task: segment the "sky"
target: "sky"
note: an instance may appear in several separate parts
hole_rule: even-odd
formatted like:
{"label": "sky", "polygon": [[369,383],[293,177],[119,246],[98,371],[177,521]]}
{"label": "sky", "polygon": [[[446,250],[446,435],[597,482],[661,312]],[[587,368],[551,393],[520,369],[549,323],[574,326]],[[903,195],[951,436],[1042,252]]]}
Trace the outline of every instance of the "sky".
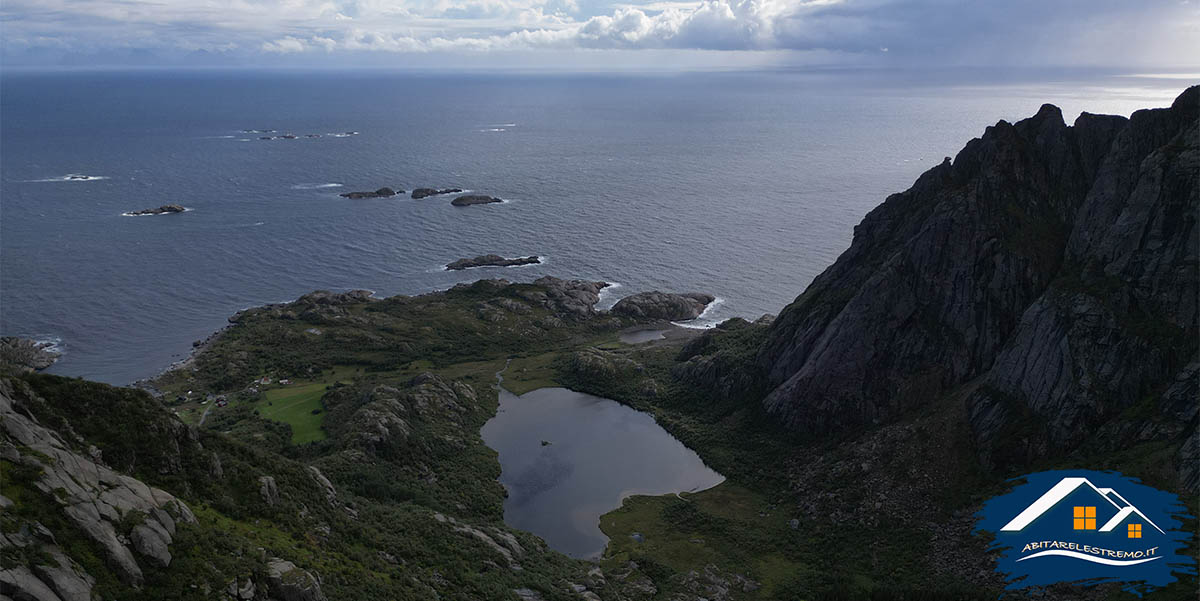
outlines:
{"label": "sky", "polygon": [[1155,71],[1194,68],[1200,61],[1200,0],[694,0],[0,0],[0,67],[196,66],[466,68],[495,67],[630,69],[819,65],[888,67],[965,66],[1118,68]]}

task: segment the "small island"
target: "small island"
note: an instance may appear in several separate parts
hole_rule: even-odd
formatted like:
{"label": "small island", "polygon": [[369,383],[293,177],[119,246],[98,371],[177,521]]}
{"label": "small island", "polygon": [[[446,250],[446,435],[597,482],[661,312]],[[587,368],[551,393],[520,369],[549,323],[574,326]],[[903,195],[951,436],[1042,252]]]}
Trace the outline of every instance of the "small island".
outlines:
{"label": "small island", "polygon": [[472,259],[464,258],[455,261],[446,265],[446,270],[461,270],[479,267],[508,267],[542,263],[540,259],[537,255],[525,257],[508,258],[494,254],[489,254],[476,257]]}
{"label": "small island", "polygon": [[391,197],[404,192],[402,189],[398,192],[388,187],[383,187],[373,191],[358,191],[339,194],[342,197],[352,199],[359,199],[380,198]]}
{"label": "small island", "polygon": [[457,188],[438,189],[430,188],[417,188],[412,191],[411,196],[414,199],[420,199],[432,196],[449,194],[462,192],[464,190]]}
{"label": "small island", "polygon": [[175,204],[167,204],[159,207],[124,213],[123,215],[128,216],[159,215],[166,214],[181,213],[187,210],[186,208],[181,205]]}
{"label": "small island", "polygon": [[497,203],[504,202],[501,198],[482,195],[464,195],[456,198],[450,203],[454,206],[468,206],[482,204]]}

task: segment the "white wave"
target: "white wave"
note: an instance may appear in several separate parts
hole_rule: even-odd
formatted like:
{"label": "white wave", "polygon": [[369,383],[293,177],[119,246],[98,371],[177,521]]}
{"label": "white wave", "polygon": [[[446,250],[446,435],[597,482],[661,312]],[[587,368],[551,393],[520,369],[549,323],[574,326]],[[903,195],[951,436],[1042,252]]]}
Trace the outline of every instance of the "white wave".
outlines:
{"label": "white wave", "polygon": [[621,283],[609,282],[607,286],[601,289],[598,294],[599,298],[596,304],[597,309],[609,309],[618,299],[614,298],[609,303],[609,297],[613,296],[613,291],[624,286]]}
{"label": "white wave", "polygon": [[221,135],[217,136],[201,136],[200,139],[234,139],[239,137],[234,135]]}
{"label": "white wave", "polygon": [[342,187],[345,184],[337,183],[301,183],[291,186],[292,189],[301,190],[318,189]]}
{"label": "white wave", "polygon": [[493,125],[493,127],[503,127],[508,128],[515,127],[518,125],[515,123],[505,123],[503,124]]}
{"label": "white wave", "polygon": [[716,297],[704,310],[701,314],[692,320],[680,321],[672,321],[671,324],[681,327],[693,329],[711,329],[721,322],[706,317],[718,306],[724,303],[724,298]]}
{"label": "white wave", "polygon": [[508,130],[505,128],[487,128],[479,130],[481,132],[503,132]]}
{"label": "white wave", "polygon": [[25,180],[25,183],[37,183],[60,182],[79,182],[111,179],[107,176],[99,176],[79,174],[68,174],[61,176],[41,179],[29,180]]}
{"label": "white wave", "polygon": [[1048,556],[1060,556],[1072,558],[1105,565],[1118,566],[1127,566],[1140,564],[1156,560],[1161,558],[1161,556],[1140,559],[1128,560],[1119,560],[1104,558],[1073,551],[1053,549],[1036,553],[1018,560],[1023,561],[1039,557]]}
{"label": "white wave", "polygon": [[356,131],[350,131],[348,132],[344,132],[326,133],[325,135],[329,137],[342,138],[354,136],[360,133]]}
{"label": "white wave", "polygon": [[29,339],[40,345],[44,345],[45,350],[62,355],[66,352],[63,344],[63,340],[60,336],[49,334],[43,334],[41,335],[30,335],[21,337]]}

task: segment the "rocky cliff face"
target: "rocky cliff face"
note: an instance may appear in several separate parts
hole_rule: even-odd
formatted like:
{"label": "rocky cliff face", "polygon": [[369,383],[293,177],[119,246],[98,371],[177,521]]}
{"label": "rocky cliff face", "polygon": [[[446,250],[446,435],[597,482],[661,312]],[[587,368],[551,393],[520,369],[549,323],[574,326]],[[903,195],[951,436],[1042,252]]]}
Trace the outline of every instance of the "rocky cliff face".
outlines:
{"label": "rocky cliff face", "polygon": [[[1141,110],[1129,118],[1084,114],[1067,127],[1058,108],[1045,104],[1036,116],[1011,124],[1000,121],[950,159],[922,175],[910,190],[890,197],[857,225],[852,246],[774,321],[757,358],[771,389],[764,406],[793,429],[812,434],[858,429],[887,422],[935,397],[962,390],[982,458],[993,466],[1020,464],[1054,449],[1076,448],[1098,428],[1113,428],[1112,445],[1124,438],[1176,438],[1195,431],[1196,406],[1179,400],[1185,389],[1196,390],[1198,262],[1199,87],[1186,90],[1169,109]],[[1183,455],[1177,458],[1182,481],[1195,491],[1195,470]],[[1144,408],[1136,428],[1112,419],[1136,407]]]}

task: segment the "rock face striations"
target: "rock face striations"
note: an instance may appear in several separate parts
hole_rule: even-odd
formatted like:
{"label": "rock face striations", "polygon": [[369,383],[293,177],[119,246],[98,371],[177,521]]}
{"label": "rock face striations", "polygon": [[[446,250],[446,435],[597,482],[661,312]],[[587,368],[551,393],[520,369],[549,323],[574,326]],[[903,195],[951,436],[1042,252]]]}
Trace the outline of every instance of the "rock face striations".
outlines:
{"label": "rock face striations", "polygon": [[[973,432],[985,463],[997,466],[1025,463],[1049,451],[1074,448],[1099,429],[1114,446],[1129,437],[1195,438],[1197,373],[1198,207],[1200,87],[1186,90],[1170,108],[1138,111],[1130,118],[1084,114],[1067,127],[1058,108],[1047,104],[1033,117],[1011,124],[1000,121],[950,159],[923,174],[909,190],[889,197],[856,227],[851,247],[778,317],[765,337],[757,360],[772,390],[763,401],[768,411],[797,431],[814,434],[883,424],[937,396],[963,391]],[[1164,426],[1151,419],[1137,427],[1116,427],[1111,418],[1141,402],[1151,415],[1169,416]],[[1177,460],[1189,490],[1197,491],[1196,441],[1185,444]]]}

